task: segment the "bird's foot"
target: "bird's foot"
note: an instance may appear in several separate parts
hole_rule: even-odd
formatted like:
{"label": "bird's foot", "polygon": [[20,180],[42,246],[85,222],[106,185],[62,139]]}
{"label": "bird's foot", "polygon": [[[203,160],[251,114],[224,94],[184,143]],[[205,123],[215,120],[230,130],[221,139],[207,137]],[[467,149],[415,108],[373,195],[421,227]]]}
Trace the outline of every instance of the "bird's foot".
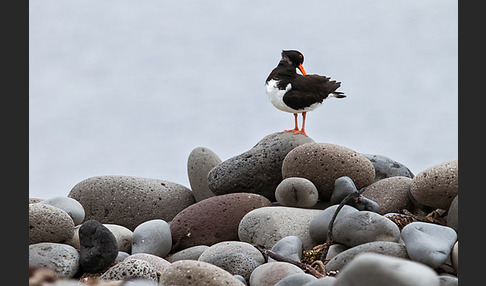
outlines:
{"label": "bird's foot", "polygon": [[297,128],[293,128],[295,129],[284,130],[284,132],[293,132],[295,135],[295,132],[298,132],[300,130]]}
{"label": "bird's foot", "polygon": [[300,130],[293,131],[293,134],[302,134],[306,136],[307,137],[309,136],[304,132],[306,131],[302,129]]}

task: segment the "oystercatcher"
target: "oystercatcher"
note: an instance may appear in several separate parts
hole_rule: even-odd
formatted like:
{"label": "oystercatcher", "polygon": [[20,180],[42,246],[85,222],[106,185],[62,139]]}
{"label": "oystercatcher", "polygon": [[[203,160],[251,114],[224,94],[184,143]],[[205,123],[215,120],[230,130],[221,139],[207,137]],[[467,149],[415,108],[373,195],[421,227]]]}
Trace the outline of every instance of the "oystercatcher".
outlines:
{"label": "oystercatcher", "polygon": [[[346,97],[343,92],[335,91],[340,87],[341,83],[331,79],[329,77],[312,74],[313,75],[307,75],[302,65],[304,60],[303,54],[295,50],[284,50],[281,54],[281,59],[277,67],[274,68],[266,80],[266,92],[271,102],[277,109],[294,114],[295,122],[295,128],[283,131],[306,135],[305,128],[306,113],[313,110],[322,104],[323,100],[330,97],[342,98]],[[299,131],[297,120],[298,113],[302,113],[303,120],[301,129]],[[297,67],[303,75],[298,74],[296,71]]]}

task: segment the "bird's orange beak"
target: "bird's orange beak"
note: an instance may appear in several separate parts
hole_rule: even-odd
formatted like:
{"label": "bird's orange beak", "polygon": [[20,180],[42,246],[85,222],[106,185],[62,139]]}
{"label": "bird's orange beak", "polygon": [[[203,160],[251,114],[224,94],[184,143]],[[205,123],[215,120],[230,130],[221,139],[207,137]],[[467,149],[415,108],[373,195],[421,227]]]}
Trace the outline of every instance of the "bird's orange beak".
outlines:
{"label": "bird's orange beak", "polygon": [[304,69],[302,64],[299,64],[298,69],[299,67],[299,70],[303,73],[301,74],[306,75],[306,73]]}

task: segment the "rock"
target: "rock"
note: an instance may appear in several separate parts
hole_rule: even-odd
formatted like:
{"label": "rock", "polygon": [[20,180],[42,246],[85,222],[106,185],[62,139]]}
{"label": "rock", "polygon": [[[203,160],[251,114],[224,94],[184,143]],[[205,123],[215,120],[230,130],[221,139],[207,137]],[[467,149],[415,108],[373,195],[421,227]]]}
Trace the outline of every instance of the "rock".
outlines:
{"label": "rock", "polygon": [[398,212],[402,211],[404,209],[411,210],[412,206],[412,203],[409,198],[408,192],[412,179],[404,176],[395,176],[380,180],[368,186],[362,194],[368,198],[376,202],[380,207],[379,213],[382,214]]}
{"label": "rock", "polygon": [[117,242],[118,251],[122,251],[124,252],[131,253],[133,232],[127,228],[126,227],[114,224],[103,224],[104,226],[110,230],[115,237],[115,238]]}
{"label": "rock", "polygon": [[[327,239],[328,227],[331,220],[339,205],[335,204],[323,210],[311,220],[309,228],[309,235],[315,242],[320,243],[324,243]],[[346,215],[353,212],[358,212],[357,209],[348,205],[344,205],[339,212],[336,218],[334,223],[341,218]]]}
{"label": "rock", "polygon": [[458,272],[458,257],[459,259],[458,250],[458,242],[457,240],[453,247],[451,255],[451,262],[453,267],[457,274]]}
{"label": "rock", "polygon": [[137,253],[131,255],[126,258],[126,260],[133,259],[143,260],[150,263],[154,267],[156,271],[162,272],[165,268],[169,266],[171,263],[163,258],[158,256],[146,253]]}
{"label": "rock", "polygon": [[161,274],[159,284],[166,285],[201,285],[224,286],[242,286],[244,284],[228,272],[212,264],[200,261],[188,260],[181,260],[173,263],[164,270]]}
{"label": "rock", "polygon": [[347,249],[333,257],[326,265],[326,271],[332,271],[341,270],[345,265],[351,261],[358,255],[364,253],[375,253],[390,256],[406,259],[408,259],[408,256],[406,248],[404,245],[399,243],[386,241],[376,241],[372,242],[366,243]]}
{"label": "rock", "polygon": [[168,259],[167,260],[172,263],[179,260],[198,260],[198,259],[203,252],[209,248],[209,246],[205,245],[200,245],[196,246],[190,247],[175,253],[166,258]]}
{"label": "rock", "polygon": [[458,284],[458,278],[455,276],[448,274],[440,274],[439,276],[440,286],[457,286]]}
{"label": "rock", "polygon": [[45,204],[35,203],[37,204],[29,204],[29,244],[33,244],[43,242],[63,243],[71,240],[74,234],[74,223],[71,217],[65,211],[53,206]]}
{"label": "rock", "polygon": [[296,135],[286,132],[278,132],[266,136],[261,140],[251,149],[239,155],[224,161],[216,166],[209,172],[208,177],[209,186],[213,193],[217,195],[240,192],[254,193],[262,195],[272,201],[275,201],[275,189],[282,180],[282,163],[286,155],[294,148],[305,143],[314,141],[310,138],[300,134]]}
{"label": "rock", "polygon": [[332,276],[326,276],[313,281],[312,281],[302,285],[303,286],[333,286],[336,280],[336,278]]}
{"label": "rock", "polygon": [[[150,280],[143,278],[135,278],[130,280],[129,280],[122,283],[120,286],[157,286],[159,285],[156,281]],[[107,285],[103,284],[98,286],[112,286],[112,284]],[[113,286],[115,286],[114,284]]]}
{"label": "rock", "polygon": [[434,268],[438,268],[446,261],[450,254],[453,246],[457,239],[457,234],[452,228],[431,223],[419,222],[413,222],[408,224],[402,229],[401,236],[405,244],[410,259],[420,262]]}
{"label": "rock", "polygon": [[114,262],[118,254],[117,242],[115,237],[107,227],[95,220],[89,220],[84,222],[79,229],[80,249],[80,268],[84,271],[90,273],[96,273],[104,269]]}
{"label": "rock", "polygon": [[391,177],[400,176],[411,178],[414,178],[414,174],[404,165],[385,156],[382,155],[364,154],[363,155],[370,160],[374,167],[375,171],[375,177],[374,182]]}
{"label": "rock", "polygon": [[85,216],[85,212],[83,206],[76,200],[71,198],[59,196],[60,197],[56,197],[41,201],[39,204],[45,204],[53,206],[63,210],[72,218],[75,225],[80,225],[83,221]]}
{"label": "rock", "polygon": [[297,236],[301,239],[304,249],[310,249],[317,244],[312,239],[309,234],[309,225],[313,218],[321,212],[321,210],[296,208],[290,207],[274,206],[272,207],[265,207],[253,210],[244,216],[239,225],[238,232],[239,239],[245,242],[262,245],[267,249],[271,249],[276,242],[285,237],[292,235]]}
{"label": "rock", "polygon": [[132,254],[141,253],[153,254],[157,256],[164,257],[171,251],[172,245],[172,238],[170,229],[169,225],[166,221],[159,219],[154,219],[142,223],[135,228],[133,232],[132,241]]}
{"label": "rock", "polygon": [[216,244],[210,247],[203,252],[198,259],[200,261],[206,262],[215,257],[225,255],[237,253],[245,254],[255,260],[259,264],[257,265],[264,264],[265,260],[261,252],[254,247],[250,244],[245,242],[237,241],[225,241]]}
{"label": "rock", "polygon": [[[346,246],[341,244],[336,243],[334,244],[333,244],[329,247],[328,252],[325,258],[327,260],[329,260],[333,258],[339,254],[350,248]],[[367,244],[362,244],[365,245]],[[358,245],[357,247],[359,247]]]}
{"label": "rock", "polygon": [[[228,253],[207,258],[204,262],[210,263],[223,269],[234,275],[239,275],[243,277],[247,282],[249,279],[251,274],[255,268],[262,264],[257,262],[251,257],[245,254],[241,253]],[[204,260],[199,259],[200,262]]]}
{"label": "rock", "polygon": [[283,178],[296,177],[301,177],[309,179],[317,187],[319,194],[320,200],[329,200],[334,187],[335,182],[339,177],[346,176],[350,177],[358,189],[362,188],[373,183],[375,175],[374,167],[366,157],[355,151],[345,147],[328,143],[320,143],[314,142],[301,145],[289,152],[285,158],[282,165],[282,174]]}
{"label": "rock", "polygon": [[126,280],[136,278],[142,278],[154,281],[157,281],[157,275],[155,267],[150,263],[144,260],[134,259],[127,259],[111,267],[106,271],[98,278],[101,280]]}
{"label": "rock", "polygon": [[187,165],[187,169],[189,181],[193,194],[195,198],[196,202],[198,202],[204,199],[214,196],[214,194],[209,187],[208,178],[208,174],[211,169],[222,162],[218,155],[217,155],[212,151],[207,148],[203,147],[196,147],[190,154],[188,158]]}
{"label": "rock", "polygon": [[447,216],[447,226],[451,227],[452,228],[458,233],[459,228],[458,223],[459,223],[458,219],[458,205],[459,207],[458,200],[458,195],[457,195],[452,202],[449,208]]}
{"label": "rock", "polygon": [[244,277],[243,277],[240,275],[234,275],[235,279],[236,278],[246,286],[248,286],[247,282]]}
{"label": "rock", "polygon": [[126,252],[120,251],[119,251],[117,256],[115,260],[115,262],[120,262],[124,260],[129,256],[130,256],[130,254]]}
{"label": "rock", "polygon": [[288,286],[303,285],[306,283],[311,282],[317,280],[317,278],[312,275],[304,273],[297,273],[286,277],[278,282],[275,286]]}
{"label": "rock", "polygon": [[71,278],[77,273],[79,266],[79,255],[77,251],[74,247],[65,244],[46,242],[31,244],[29,246],[29,267],[47,268],[53,270],[56,274],[58,276],[62,278]]}
{"label": "rock", "polygon": [[317,189],[312,182],[304,178],[293,177],[284,179],[277,187],[275,191],[275,195],[276,199],[281,205],[286,206],[294,207],[311,208],[317,203],[318,199],[318,193]]}
{"label": "rock", "polygon": [[334,223],[333,234],[334,241],[351,247],[361,244],[374,241],[387,241],[398,242],[400,238],[400,231],[397,225],[390,220],[376,213],[367,211],[360,211],[358,212],[352,212],[342,217]]}
{"label": "rock", "polygon": [[249,284],[252,286],[273,286],[283,279],[293,274],[301,274],[305,273],[298,267],[292,264],[285,262],[273,262],[271,263],[266,263],[259,266],[253,271],[250,277]]}
{"label": "rock", "polygon": [[[271,251],[280,255],[286,258],[301,262],[302,257],[302,242],[300,238],[296,236],[288,236],[279,240],[271,249]],[[275,260],[268,256],[268,262],[275,262]]]}
{"label": "rock", "polygon": [[430,167],[416,175],[410,185],[410,193],[419,203],[429,207],[447,210],[455,197],[458,195],[458,160],[453,160]]}
{"label": "rock", "polygon": [[[349,194],[354,193],[358,191],[352,179],[347,176],[343,176],[336,179],[332,193],[330,199],[330,204],[340,204],[342,200],[346,198]],[[380,206],[375,202],[367,198],[360,194],[357,199],[348,200],[346,204],[351,206],[359,210],[365,210],[375,212],[379,212]]]}
{"label": "rock", "polygon": [[73,187],[68,196],[80,202],[83,206],[86,214],[85,220],[95,219],[103,223],[122,225],[133,231],[135,227],[144,222],[153,219],[161,219],[166,221],[170,221],[182,210],[195,202],[195,200],[191,190],[181,185],[171,182],[162,180],[129,176],[100,176],[89,178],[80,182]]}
{"label": "rock", "polygon": [[364,253],[359,255],[344,267],[337,277],[336,281],[332,286],[365,285],[389,285],[412,286],[439,286],[439,278],[433,269],[423,264],[408,260],[374,253]]}
{"label": "rock", "polygon": [[222,241],[238,240],[238,226],[243,216],[252,210],[266,206],[270,206],[271,202],[261,195],[246,193],[236,193],[232,194],[222,195],[209,198],[194,204],[188,207],[175,216],[170,225],[170,229],[173,243],[178,244],[178,248],[182,249],[198,245],[207,245],[209,246]]}

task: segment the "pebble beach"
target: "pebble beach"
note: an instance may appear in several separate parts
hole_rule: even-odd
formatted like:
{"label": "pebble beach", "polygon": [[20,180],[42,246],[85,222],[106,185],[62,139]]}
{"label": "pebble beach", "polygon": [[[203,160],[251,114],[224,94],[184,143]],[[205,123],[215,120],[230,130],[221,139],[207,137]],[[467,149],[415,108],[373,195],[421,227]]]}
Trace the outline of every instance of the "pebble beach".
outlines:
{"label": "pebble beach", "polygon": [[406,166],[406,162],[397,162],[383,154],[362,154],[348,147],[326,142],[316,142],[310,137],[277,131],[264,137],[246,152],[222,161],[215,150],[197,146],[187,157],[187,174],[190,183],[189,187],[159,178],[145,178],[126,175],[106,175],[87,178],[74,185],[66,196],[49,198],[29,198],[29,285],[116,285],[135,286],[158,285],[222,285],[277,286],[410,285],[458,285],[458,160],[440,162],[414,175]]}

